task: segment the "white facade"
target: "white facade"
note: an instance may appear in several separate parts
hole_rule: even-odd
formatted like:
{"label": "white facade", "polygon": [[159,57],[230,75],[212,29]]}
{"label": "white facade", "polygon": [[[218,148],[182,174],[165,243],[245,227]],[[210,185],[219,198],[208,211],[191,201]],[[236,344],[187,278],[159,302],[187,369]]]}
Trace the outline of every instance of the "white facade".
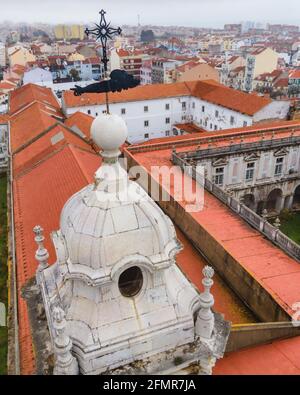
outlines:
{"label": "white facade", "polygon": [[42,85],[48,86],[48,85],[53,83],[53,80],[52,73],[42,68],[37,67],[25,72],[23,78],[23,84],[25,85],[29,83],[38,84],[44,86]]}
{"label": "white facade", "polygon": [[191,109],[192,121],[198,126],[206,130],[210,131],[251,126],[253,122],[253,117],[207,102],[197,98],[191,98]]}
{"label": "white facade", "polygon": [[[252,209],[261,213],[263,208],[267,208],[271,211],[279,211],[285,208],[290,209],[295,202],[296,196],[296,191],[300,184],[300,139],[283,143],[279,139],[277,145],[275,141],[261,141],[256,143],[257,147],[249,148],[249,143],[240,148],[233,144],[231,154],[227,149],[222,154],[222,148],[214,149],[213,147],[200,157],[196,155],[194,159],[198,164],[205,167],[206,177],[211,181],[228,191],[232,192],[233,196],[241,200]],[[271,142],[274,147],[270,147]]]}
{"label": "white facade", "polygon": [[[131,143],[136,143],[149,140],[150,139],[164,137],[172,135],[172,128],[174,124],[185,122],[184,117],[186,117],[188,113],[188,105],[190,98],[182,96],[184,97],[169,98],[154,100],[149,100],[120,103],[111,103],[110,108],[111,112],[120,116],[125,120],[127,127],[129,131],[128,140]],[[104,103],[103,105],[99,105],[80,107],[65,108],[66,115],[69,116],[75,112],[80,111],[95,117],[106,111],[106,107]],[[187,102],[187,109],[185,112],[182,108],[182,103]]]}
{"label": "white facade", "polygon": [[4,45],[1,41],[0,43],[0,67],[5,67],[6,65],[6,52],[5,43]]}
{"label": "white facade", "polygon": [[[128,141],[131,143],[138,143],[151,139],[164,137],[173,135],[173,127],[178,123],[193,122],[198,126],[208,131],[243,127],[250,126],[255,122],[271,119],[285,119],[289,109],[289,102],[283,101],[274,101],[269,104],[252,116],[247,115],[191,96],[184,96],[180,97],[162,98],[156,99],[117,103],[111,103],[110,108],[113,113],[121,116],[126,122],[129,132]],[[67,108],[63,101],[62,105],[66,115],[69,116],[78,111],[80,111],[95,117],[107,110],[105,104],[97,105],[74,107]]]}

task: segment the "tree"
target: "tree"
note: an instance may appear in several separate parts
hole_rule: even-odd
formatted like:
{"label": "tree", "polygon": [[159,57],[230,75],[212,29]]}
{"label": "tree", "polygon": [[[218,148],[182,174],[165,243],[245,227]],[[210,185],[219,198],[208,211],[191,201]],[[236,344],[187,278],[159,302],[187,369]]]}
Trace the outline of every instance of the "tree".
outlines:
{"label": "tree", "polygon": [[141,41],[147,43],[151,42],[155,40],[155,38],[154,34],[152,30],[142,30],[141,35]]}
{"label": "tree", "polygon": [[69,73],[70,77],[74,80],[72,81],[78,81],[80,80],[79,73],[76,69],[72,68]]}

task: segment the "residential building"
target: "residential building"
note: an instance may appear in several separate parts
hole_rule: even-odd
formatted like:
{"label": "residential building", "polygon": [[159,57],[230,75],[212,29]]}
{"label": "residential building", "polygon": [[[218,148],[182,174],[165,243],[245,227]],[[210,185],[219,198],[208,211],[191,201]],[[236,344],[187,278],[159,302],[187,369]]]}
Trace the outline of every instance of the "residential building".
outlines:
{"label": "residential building", "polygon": [[149,58],[149,55],[145,53],[141,50],[134,50],[130,51],[128,50],[112,48],[110,56],[110,67],[111,71],[116,69],[120,69],[124,70],[131,75],[136,79],[140,80],[141,74],[140,72],[142,67],[143,60]]}
{"label": "residential building", "polygon": [[140,84],[143,85],[147,85],[152,84],[152,60],[147,60],[149,59],[142,61],[142,66],[140,70]]}
{"label": "residential building", "polygon": [[8,55],[8,56],[10,67],[17,65],[25,66],[28,62],[32,62],[36,61],[36,57],[33,55],[31,51],[25,48],[20,48],[18,49],[17,49],[13,52]]}
{"label": "residential building", "polygon": [[152,84],[167,84],[173,82],[172,72],[175,70],[176,66],[180,65],[182,62],[172,59],[158,58],[160,59],[153,59],[152,62],[152,73],[151,77],[152,81]]}
{"label": "residential building", "polygon": [[0,42],[0,67],[5,67],[6,65],[6,47],[4,43]]}
{"label": "residential building", "polygon": [[259,75],[264,73],[271,72],[277,68],[278,60],[278,54],[270,48],[266,48],[262,47],[263,48],[258,48],[253,51],[247,55],[246,62],[245,76],[244,85],[244,89],[247,91],[253,91],[253,83],[255,78]]}
{"label": "residential building", "polygon": [[190,61],[180,66],[176,67],[173,74],[174,82],[196,81],[207,80],[213,80],[219,82],[219,74],[217,70],[206,63],[194,61]]}
{"label": "residential building", "polygon": [[83,40],[84,38],[84,26],[82,25],[56,25],[54,29],[55,38],[58,40]]}
{"label": "residential building", "polygon": [[221,63],[220,74],[219,72],[220,78],[220,82],[225,85],[229,86],[233,86],[230,83],[230,74],[231,72],[239,67],[241,67],[245,66],[245,59],[240,56],[236,55],[234,56],[230,56],[229,58],[225,58],[224,62]]}

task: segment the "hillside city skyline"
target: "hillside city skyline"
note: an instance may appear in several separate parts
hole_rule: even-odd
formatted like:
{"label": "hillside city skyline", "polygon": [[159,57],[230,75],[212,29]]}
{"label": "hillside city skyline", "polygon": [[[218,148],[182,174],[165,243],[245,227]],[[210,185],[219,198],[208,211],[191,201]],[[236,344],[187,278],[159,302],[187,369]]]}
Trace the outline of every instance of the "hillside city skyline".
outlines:
{"label": "hillside city skyline", "polygon": [[[155,0],[148,4],[142,1],[130,0],[124,9],[120,0],[116,0],[112,5],[110,1],[105,0],[100,3],[94,0],[88,0],[84,5],[78,0],[72,1],[72,7],[69,1],[60,2],[56,0],[51,2],[51,8],[45,4],[41,5],[37,0],[30,0],[26,2],[15,0],[6,5],[1,11],[0,22],[9,21],[25,23],[45,23],[49,24],[70,23],[89,23],[94,22],[99,8],[105,8],[109,14],[113,23],[132,25],[138,25],[138,17],[142,25],[165,26],[208,27],[219,28],[226,23],[237,23],[250,20],[260,24],[273,23],[300,24],[299,18],[295,17],[297,13],[297,0],[291,0],[288,8],[281,0],[266,0],[263,4],[258,0],[244,0],[240,1],[232,0],[188,0],[189,7],[185,7],[177,1],[166,0],[162,3]],[[227,11],[234,8],[234,13]],[[159,12],[156,10],[159,2]],[[168,13],[172,8],[172,14]],[[122,11],[120,14],[120,7],[122,7]],[[216,6],[219,11],[216,13]],[[60,12],[56,13],[59,7]],[[18,13],[14,12],[18,8]]]}

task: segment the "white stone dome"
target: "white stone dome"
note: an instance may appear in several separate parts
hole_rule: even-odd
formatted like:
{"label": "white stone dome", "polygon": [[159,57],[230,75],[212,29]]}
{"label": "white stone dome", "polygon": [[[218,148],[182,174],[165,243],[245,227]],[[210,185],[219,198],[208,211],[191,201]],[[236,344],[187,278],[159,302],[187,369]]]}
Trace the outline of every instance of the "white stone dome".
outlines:
{"label": "white stone dome", "polygon": [[55,244],[59,261],[68,263],[69,271],[80,273],[84,271],[89,277],[98,278],[111,274],[112,267],[121,260],[133,256],[147,258],[150,264],[161,263],[165,261],[169,262],[180,249],[180,245],[177,240],[174,227],[171,221],[158,206],[137,183],[129,180],[127,173],[120,165],[117,159],[119,152],[118,148],[126,139],[127,128],[123,120],[118,116],[106,114],[96,118],[92,125],[92,134],[94,141],[105,150],[101,153],[105,160],[95,174],[95,183],[84,188],[69,199],[62,210],[59,236],[53,240]]}

